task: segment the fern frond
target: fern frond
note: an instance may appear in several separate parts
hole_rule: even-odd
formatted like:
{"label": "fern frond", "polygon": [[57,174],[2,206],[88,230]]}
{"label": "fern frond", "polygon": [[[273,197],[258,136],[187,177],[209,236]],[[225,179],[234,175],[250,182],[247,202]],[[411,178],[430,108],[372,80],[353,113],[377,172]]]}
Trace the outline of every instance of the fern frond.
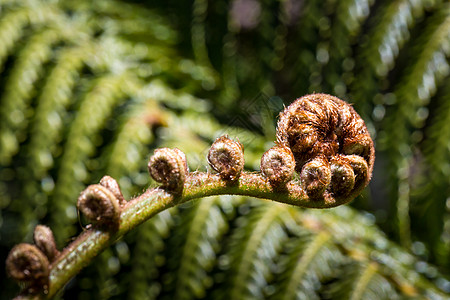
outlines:
{"label": "fern frond", "polygon": [[[23,167],[29,171],[21,173],[16,179],[25,184],[27,188],[21,189],[21,193],[12,199],[10,207],[17,207],[21,212],[21,224],[18,236],[22,236],[32,228],[42,213],[36,215],[36,211],[43,212],[47,196],[47,190],[53,186],[53,178],[45,177],[47,168],[51,167],[53,159],[51,149],[53,142],[47,142],[47,136],[58,130],[56,125],[60,119],[57,114],[52,114],[53,104],[61,98],[61,90],[65,87],[64,75],[56,66],[53,70],[57,73],[45,79],[46,71],[49,60],[53,57],[55,45],[75,36],[74,30],[63,30],[59,28],[53,28],[38,32],[30,38],[19,53],[9,78],[2,100],[6,102],[2,108],[2,112],[8,112],[1,122],[8,127],[1,131],[0,136],[7,136],[14,137],[16,147],[28,137],[29,142],[23,146],[22,151],[16,160],[23,160],[25,153],[29,153],[30,159],[24,160]],[[40,91],[38,87],[38,80],[45,81],[44,87],[37,103],[32,102],[35,95]],[[2,152],[3,158],[9,160],[14,153],[11,148],[5,147]],[[65,67],[74,61],[69,57],[63,57]],[[29,133],[24,132],[29,121]],[[52,93],[48,95],[49,89]],[[34,111],[33,106],[37,107]]]}
{"label": "fern frond", "polygon": [[416,234],[429,245],[430,252],[435,256],[439,266],[444,268],[450,264],[450,241],[446,237],[450,232],[449,222],[450,218],[450,212],[448,208],[446,210],[446,201],[447,197],[450,193],[450,154],[448,144],[450,137],[450,100],[450,79],[447,77],[437,95],[432,101],[430,105],[430,116],[428,119],[428,125],[425,129],[425,137],[421,146],[428,168],[426,169],[428,173],[425,182],[420,188],[415,190],[415,194],[413,200],[416,202],[412,212],[412,220],[422,220],[423,223],[415,225],[419,222],[412,222],[412,226],[426,226],[427,230]]}
{"label": "fern frond", "polygon": [[165,248],[165,240],[174,224],[173,217],[176,213],[178,209],[174,208],[170,210],[162,212],[144,224],[138,231],[136,238],[136,244],[132,256],[132,267],[131,274],[126,276],[129,282],[129,287],[127,295],[127,299],[155,299],[160,293],[161,287],[158,281],[159,273],[159,267],[164,264],[163,252]]}
{"label": "fern frond", "polygon": [[212,280],[208,275],[216,261],[216,254],[220,248],[220,241],[225,232],[228,230],[228,223],[220,208],[220,202],[223,201],[219,196],[214,198],[208,198],[203,200],[190,211],[193,215],[189,225],[185,223],[181,226],[189,226],[185,241],[180,252],[180,264],[176,273],[176,290],[174,294],[174,299],[184,299],[203,298],[206,293],[205,289],[211,285],[207,282]]}
{"label": "fern frond", "polygon": [[450,40],[450,7],[447,3],[440,8],[425,30],[422,38],[417,41],[417,46],[420,50],[420,52],[406,76],[402,78],[402,82],[396,92],[400,107],[399,112],[409,116],[411,123],[416,127],[422,127],[423,118],[414,114],[414,110],[421,105],[429,103],[430,97],[436,92],[436,88],[439,83],[450,71],[450,67],[446,59],[450,54],[448,47]]}
{"label": "fern frond", "polygon": [[423,127],[424,118],[420,112],[424,110],[423,106],[429,102],[431,94],[435,92],[436,86],[443,78],[443,71],[448,74],[449,67],[445,59],[446,53],[446,46],[450,40],[450,9],[448,4],[442,7],[430,21],[423,38],[426,42],[420,41],[418,47],[420,51],[416,61],[404,76],[395,92],[397,104],[395,112],[385,121],[386,131],[390,128],[396,128],[396,130],[390,130],[386,141],[381,146],[386,148],[386,142],[389,144],[391,165],[396,167],[397,172],[403,172],[403,174],[394,174],[398,179],[393,189],[397,195],[397,213],[399,235],[402,239],[403,245],[410,245],[410,230],[409,209],[410,203],[408,175],[409,169],[412,163],[412,149],[411,144],[415,142],[410,140],[410,127]]}
{"label": "fern frond", "polygon": [[296,54],[294,56],[289,58],[286,64],[293,66],[290,83],[294,86],[292,93],[299,95],[311,92],[325,92],[321,87],[320,64],[316,59],[317,46],[321,40],[319,32],[319,20],[325,16],[325,10],[323,9],[324,1],[316,1],[315,0],[305,2],[304,7],[302,7],[300,19],[297,26],[299,29],[296,33],[295,39],[303,46],[299,49],[294,44],[288,45],[287,52]]}
{"label": "fern frond", "polygon": [[[11,125],[17,126],[22,119],[26,119],[27,117],[23,110],[26,105],[26,100],[24,104],[22,96],[29,97],[32,82],[35,80],[38,74],[36,68],[39,68],[49,55],[48,48],[46,51],[46,45],[47,39],[56,39],[55,33],[50,32],[34,38],[34,41],[30,41],[29,48],[25,48],[19,56],[18,67],[11,75],[11,83],[16,85],[16,89],[9,89],[10,97],[6,97],[8,101],[1,100],[0,117],[0,162],[7,163],[10,161],[11,155],[18,151],[19,144],[14,129],[9,127]],[[12,54],[11,52],[17,42],[24,34],[24,28],[28,23],[35,24],[56,19],[59,17],[58,11],[53,7],[43,4],[33,9],[29,7],[24,7],[15,11],[7,13],[4,17],[0,19],[0,70],[2,70],[7,56]],[[34,60],[28,60],[29,56],[34,57]],[[17,107],[13,106],[17,103]]]}
{"label": "fern frond", "polygon": [[28,143],[24,145],[16,160],[21,158],[25,152],[30,156],[24,163],[24,168],[29,172],[24,172],[18,179],[26,186],[11,202],[11,207],[17,206],[21,212],[21,227],[17,236],[22,236],[27,232],[31,232],[38,219],[42,218],[42,213],[36,214],[36,211],[44,212],[48,197],[54,188],[54,175],[50,173],[59,150],[59,145],[63,131],[63,122],[65,111],[72,100],[76,101],[73,96],[73,89],[79,76],[78,72],[83,65],[83,57],[89,52],[88,47],[76,47],[62,50],[56,61],[56,65],[50,72],[43,85],[42,91],[38,98],[33,116],[30,121]]}
{"label": "fern frond", "polygon": [[424,153],[434,168],[434,169],[443,174],[448,174],[449,165],[448,162],[450,161],[448,149],[448,142],[450,139],[450,101],[447,100],[450,99],[450,80],[448,77],[443,84],[443,91],[435,102],[435,108],[432,113],[434,117],[430,120],[431,124],[426,129],[426,134],[427,138],[423,142]]}
{"label": "fern frond", "polygon": [[9,160],[14,153],[13,149],[18,149],[20,143],[24,141],[26,137],[23,132],[29,121],[29,105],[34,95],[37,93],[35,84],[43,74],[45,62],[46,64],[51,57],[53,44],[58,42],[61,37],[60,32],[53,30],[45,30],[43,33],[39,33],[32,37],[27,44],[18,55],[11,73],[9,76],[2,99],[5,103],[2,107],[2,113],[3,125],[5,129],[0,132],[0,140],[6,139],[4,136],[14,137],[15,142],[15,146],[10,148],[7,147],[2,150],[12,149],[13,152],[2,151],[0,154],[4,159]]}
{"label": "fern frond", "polygon": [[64,113],[67,108],[75,99],[73,92],[75,87],[87,55],[91,54],[92,46],[89,42],[82,46],[71,48],[64,48],[58,55],[55,66],[48,75],[38,99],[34,117],[32,121],[29,148],[32,149],[30,163],[37,178],[42,178],[48,169],[52,167],[54,163],[53,158],[56,150],[54,145],[58,143],[61,138],[63,126]]}
{"label": "fern frond", "polygon": [[[151,144],[154,137],[152,132],[153,126],[157,126],[166,123],[162,112],[155,101],[150,100],[140,100],[133,104],[129,111],[124,113],[118,125],[117,135],[113,143],[106,149],[102,155],[107,161],[107,174],[118,179],[123,190],[128,191],[131,183],[127,178],[136,172],[142,167],[141,163],[148,154],[148,148],[144,146]],[[148,176],[145,176],[146,182],[140,183],[139,186],[143,186],[148,181]]]}
{"label": "fern frond", "polygon": [[[55,236],[62,239],[63,228],[76,220],[76,211],[74,205],[71,200],[76,196],[82,186],[82,182],[86,180],[87,174],[86,166],[83,161],[92,154],[95,148],[95,135],[112,111],[113,107],[123,100],[123,88],[127,83],[127,75],[124,73],[117,75],[111,75],[100,78],[92,88],[85,96],[80,105],[79,112],[69,128],[67,143],[64,146],[64,153],[61,159],[61,166],[59,167],[55,190],[52,196],[53,201],[52,206],[53,214],[52,222],[55,227]],[[60,218],[59,215],[67,215],[67,219]],[[73,206],[73,212],[69,209]]]}
{"label": "fern frond", "polygon": [[[322,228],[332,235],[337,245],[343,249],[345,257],[352,259],[344,265],[356,263],[351,269],[355,270],[354,266],[367,267],[367,263],[377,263],[377,274],[382,276],[383,280],[374,278],[374,284],[377,282],[384,285],[386,280],[389,284],[396,292],[390,295],[404,295],[410,297],[424,294],[425,293],[436,294],[438,299],[446,299],[438,289],[430,289],[430,283],[423,278],[413,274],[418,274],[410,268],[418,260],[410,254],[388,240],[383,233],[373,226],[373,219],[368,218],[358,214],[353,210],[348,207],[342,207],[337,209],[333,209],[330,213],[324,214],[321,212],[309,211],[304,214],[301,219],[304,226],[316,228]],[[385,288],[380,287],[380,292],[391,289],[386,284]],[[349,290],[340,285],[339,289],[341,293]],[[345,276],[338,274],[338,278],[343,279],[342,284],[345,284]],[[368,290],[377,290],[376,288],[372,288],[368,286]],[[354,280],[350,280],[352,285],[357,282]],[[360,275],[363,274],[359,271],[355,271]]]}
{"label": "fern frond", "polygon": [[[252,129],[228,119],[258,94],[279,95],[289,101],[308,92],[332,92],[348,99],[376,132],[378,156],[375,168],[382,169],[382,176],[375,174],[373,182],[392,191],[388,203],[397,203],[397,218],[382,219],[387,203],[377,190],[363,199],[382,211],[379,218],[347,206],[327,211],[301,210],[245,198],[211,198],[160,213],[105,252],[69,284],[63,297],[89,299],[125,298],[136,299],[208,298],[221,299],[287,298],[298,299],[446,299],[448,280],[438,272],[446,272],[449,261],[449,214],[445,200],[448,193],[450,122],[448,45],[449,41],[448,4],[441,0],[245,1],[189,1],[182,4],[174,0],[136,1],[5,0],[0,2],[0,211],[0,253],[6,253],[14,242],[31,240],[32,227],[39,221],[50,223],[61,244],[74,233],[77,214],[73,201],[86,182],[93,182],[106,173],[117,178],[125,195],[137,194],[149,181],[143,162],[154,147],[179,147],[188,154],[189,167],[203,169],[210,142],[223,133],[238,138],[245,146],[246,169],[259,170],[261,153],[273,144],[273,131]],[[254,3],[257,13],[254,27],[244,28],[235,25],[237,14],[231,10],[237,2]],[[401,228],[404,244],[408,244],[410,226],[414,255],[389,240],[393,226]],[[11,298],[15,291],[2,276],[0,287],[3,297]],[[10,119],[14,110],[23,114],[25,122]],[[119,253],[122,246],[131,251],[129,260]],[[385,234],[375,226],[376,220],[387,230]],[[389,176],[390,188],[379,182]],[[253,106],[262,111],[261,102],[255,102]],[[273,119],[259,120],[272,126]]]}
{"label": "fern frond", "polygon": [[[367,43],[362,43],[360,47],[356,62],[358,68],[356,76],[365,80],[354,80],[352,86],[353,95],[352,100],[356,102],[361,111],[364,118],[369,118],[372,112],[372,106],[370,102],[377,103],[377,99],[373,97],[387,88],[387,77],[396,63],[400,51],[410,38],[412,28],[417,25],[419,18],[416,17],[423,14],[423,10],[429,5],[429,9],[437,5],[438,1],[430,3],[426,1],[397,0],[390,2],[385,6],[382,5],[370,22],[371,26],[366,36],[370,37]],[[372,101],[364,101],[369,98]]]}
{"label": "fern frond", "polygon": [[399,299],[399,298],[392,286],[387,279],[378,274],[378,266],[375,262],[355,263],[347,265],[340,273],[341,277],[336,282],[331,284],[329,290],[325,292],[328,297],[334,299],[345,299],[358,300],[366,299],[370,300],[383,299]]}
{"label": "fern frond", "polygon": [[365,47],[362,55],[365,59],[373,68],[376,72],[377,76],[385,76],[390,69],[392,68],[400,49],[410,37],[409,31],[416,21],[414,17],[423,13],[424,6],[427,5],[426,1],[397,0],[390,3],[384,9],[380,10],[378,16],[374,18],[377,20],[370,33],[371,37],[370,44]]}
{"label": "fern frond", "polygon": [[262,298],[265,293],[264,288],[271,279],[274,260],[288,236],[283,228],[284,221],[289,222],[289,207],[282,205],[268,203],[254,208],[245,218],[241,218],[241,225],[235,229],[230,239],[228,250],[221,259],[229,262],[225,276],[228,282],[227,287],[221,294],[217,296],[223,299],[249,299]]}
{"label": "fern frond", "polygon": [[52,6],[40,2],[36,7],[26,6],[22,6],[15,10],[6,13],[0,20],[0,39],[1,43],[0,50],[0,70],[3,70],[3,65],[8,55],[11,55],[11,51],[16,44],[16,43],[24,33],[25,27],[28,23],[37,24],[56,19],[58,15],[58,11]]}
{"label": "fern frond", "polygon": [[163,17],[155,11],[147,9],[142,6],[138,6],[121,1],[92,1],[82,1],[66,1],[62,3],[63,7],[87,13],[94,16],[96,20],[100,22],[100,26],[113,34],[126,40],[144,44],[151,46],[155,44],[159,45],[164,44],[173,45],[177,38],[177,34],[169,25],[166,18]]}
{"label": "fern frond", "polygon": [[[325,83],[329,86],[329,90],[334,92],[338,96],[342,98],[346,97],[347,90],[351,85],[354,78],[354,73],[355,61],[352,47],[360,36],[363,27],[371,11],[371,7],[375,1],[371,0],[360,1],[356,0],[338,1],[333,17],[330,21],[330,35],[328,43],[330,49],[327,53],[329,57],[328,61],[324,67],[323,75]],[[352,103],[358,103],[361,99],[356,99],[350,98]],[[326,21],[321,22],[326,24],[321,26],[327,27]]]}
{"label": "fern frond", "polygon": [[300,236],[295,238],[294,248],[290,254],[285,259],[280,262],[282,266],[278,286],[274,293],[273,299],[319,299],[318,291],[322,282],[332,277],[335,268],[342,261],[342,257],[340,253],[334,245],[330,243],[331,235],[325,231],[312,236],[310,235]]}

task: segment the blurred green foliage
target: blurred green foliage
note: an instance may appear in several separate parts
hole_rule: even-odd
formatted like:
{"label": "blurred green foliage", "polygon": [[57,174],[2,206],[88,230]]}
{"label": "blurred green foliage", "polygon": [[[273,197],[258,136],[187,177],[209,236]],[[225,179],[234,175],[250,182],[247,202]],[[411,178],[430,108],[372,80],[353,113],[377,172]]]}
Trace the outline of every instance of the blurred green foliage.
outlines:
{"label": "blurred green foliage", "polygon": [[[450,6],[446,1],[432,0],[318,0],[150,1],[35,1],[1,0],[0,13],[0,266],[4,270],[4,259],[14,243],[30,241],[34,226],[40,223],[50,225],[61,248],[82,230],[75,205],[80,190],[107,174],[117,179],[128,199],[152,183],[146,171],[146,159],[156,147],[178,147],[186,153],[191,170],[205,170],[207,148],[217,136],[226,133],[241,140],[245,147],[246,169],[258,170],[261,155],[275,140],[274,126],[278,112],[296,98],[311,92],[326,92],[351,102],[365,120],[376,143],[377,155],[373,179],[367,191],[349,206],[323,211],[304,210],[241,197],[212,197],[161,213],[118,242],[68,284],[63,299],[190,299],[201,298],[226,299],[348,299],[443,298],[449,293],[450,237]],[[2,272],[0,289],[5,300],[19,290]]]}

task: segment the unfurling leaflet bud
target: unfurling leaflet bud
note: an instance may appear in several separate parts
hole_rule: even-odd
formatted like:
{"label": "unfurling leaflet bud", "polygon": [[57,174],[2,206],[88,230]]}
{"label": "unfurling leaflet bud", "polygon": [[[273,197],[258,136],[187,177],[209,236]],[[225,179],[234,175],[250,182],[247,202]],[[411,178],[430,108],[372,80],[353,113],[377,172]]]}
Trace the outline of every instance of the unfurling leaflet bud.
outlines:
{"label": "unfurling leaflet bud", "polygon": [[113,193],[107,188],[99,184],[95,184],[87,187],[79,196],[77,205],[79,210],[92,222],[101,226],[111,229],[115,229],[118,224],[120,213],[120,206],[119,201]]}
{"label": "unfurling leaflet bud", "polygon": [[189,171],[187,165],[185,154],[180,150],[176,148],[172,149],[168,148],[160,148],[155,150],[153,156],[149,159],[148,168],[151,177],[156,181],[162,184],[162,186],[170,191],[180,193],[182,192],[186,177]]}
{"label": "unfurling leaflet bud", "polygon": [[313,199],[317,199],[322,197],[326,189],[331,181],[332,175],[329,163],[323,156],[319,156],[304,165],[301,172],[301,181],[309,197]]}
{"label": "unfurling leaflet bud", "polygon": [[364,158],[368,163],[368,164],[373,165],[374,156],[373,156],[371,147],[372,143],[373,143],[369,135],[359,135],[352,139],[347,139],[344,141],[344,145],[342,149],[342,152],[347,155],[357,155]]}
{"label": "unfurling leaflet bud", "polygon": [[104,175],[100,181],[100,185],[101,185],[109,189],[115,196],[119,201],[120,205],[124,205],[126,202],[126,200],[124,198],[119,186],[117,182],[114,178],[111,177],[106,175],[105,177]]}
{"label": "unfurling leaflet bud", "polygon": [[46,256],[34,245],[22,243],[15,246],[10,252],[6,260],[6,269],[9,276],[15,280],[26,284],[30,293],[38,292],[40,290],[44,290],[48,288],[49,262]]}
{"label": "unfurling leaflet bud", "polygon": [[59,255],[59,251],[57,250],[55,241],[53,233],[49,227],[42,225],[37,225],[35,228],[33,238],[35,244],[47,257],[50,262],[52,262],[53,261],[55,257]]}
{"label": "unfurling leaflet bud", "polygon": [[355,189],[359,189],[365,187],[368,183],[370,179],[370,175],[371,169],[369,172],[369,168],[367,162],[361,157],[357,155],[348,155],[344,157],[348,162],[348,163],[352,168],[355,175]]}
{"label": "unfurling leaflet bud", "polygon": [[211,146],[207,158],[210,165],[219,175],[222,179],[227,180],[233,181],[237,179],[240,175],[244,167],[244,162],[243,145],[238,141],[234,141],[229,138],[225,135],[218,138],[215,141]]}
{"label": "unfurling leaflet bud", "polygon": [[355,175],[353,170],[351,166],[345,158],[341,156],[336,156],[331,159],[331,169],[332,175],[330,188],[332,193],[336,196],[345,196],[349,194],[353,190],[355,183]]}
{"label": "unfurling leaflet bud", "polygon": [[295,171],[295,160],[293,155],[290,149],[285,146],[281,145],[276,145],[264,153],[261,159],[261,171],[274,187],[280,187],[282,186],[292,179],[293,175]]}
{"label": "unfurling leaflet bud", "polygon": [[311,94],[297,99],[281,113],[277,128],[277,144],[287,146],[292,152],[295,160],[296,170],[301,176],[301,181],[307,193],[311,199],[325,199],[335,198],[347,202],[354,198],[370,180],[374,162],[374,145],[364,122],[356,112],[351,105],[333,96],[325,94]]}

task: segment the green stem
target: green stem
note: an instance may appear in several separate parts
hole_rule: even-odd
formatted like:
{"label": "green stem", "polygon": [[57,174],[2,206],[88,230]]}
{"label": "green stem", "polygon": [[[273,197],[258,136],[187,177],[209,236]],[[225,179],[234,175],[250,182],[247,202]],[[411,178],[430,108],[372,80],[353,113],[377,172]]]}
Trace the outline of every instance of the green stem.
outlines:
{"label": "green stem", "polygon": [[49,279],[49,289],[46,298],[51,298],[74,276],[82,269],[88,265],[96,256],[128,232],[161,211],[171,207],[175,204],[173,195],[161,189],[148,189],[145,193],[130,201],[122,208],[118,230],[114,232],[104,231],[98,228],[94,227],[85,231],[62,251],[60,255],[51,265],[51,269]]}
{"label": "green stem", "polygon": [[194,172],[189,174],[186,181],[181,195],[175,195],[161,188],[155,188],[149,189],[141,195],[131,200],[122,207],[119,224],[116,231],[107,231],[95,226],[85,231],[66,247],[50,266],[49,287],[46,295],[37,296],[43,299],[53,297],[67,282],[104,250],[131,230],[161,211],[184,202],[208,196],[230,194],[241,195],[273,200],[298,206],[313,208],[327,208],[337,206],[347,202],[350,198],[334,200],[330,200],[325,197],[321,200],[310,200],[305,192],[297,181],[291,181],[282,189],[274,190],[266,178],[258,173],[251,173],[245,172],[234,182],[224,180],[218,175],[207,173]]}

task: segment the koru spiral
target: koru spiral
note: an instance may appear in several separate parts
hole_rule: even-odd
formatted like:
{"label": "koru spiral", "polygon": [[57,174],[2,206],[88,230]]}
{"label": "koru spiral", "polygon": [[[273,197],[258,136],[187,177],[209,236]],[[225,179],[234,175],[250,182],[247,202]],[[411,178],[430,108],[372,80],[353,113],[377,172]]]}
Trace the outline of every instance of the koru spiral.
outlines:
{"label": "koru spiral", "polygon": [[348,197],[355,197],[368,183],[371,177],[374,161],[374,145],[364,122],[351,105],[333,96],[325,94],[311,94],[297,99],[281,113],[277,127],[277,146],[290,149],[295,160],[295,171],[300,174],[300,183],[312,200],[331,197],[337,198]]}

